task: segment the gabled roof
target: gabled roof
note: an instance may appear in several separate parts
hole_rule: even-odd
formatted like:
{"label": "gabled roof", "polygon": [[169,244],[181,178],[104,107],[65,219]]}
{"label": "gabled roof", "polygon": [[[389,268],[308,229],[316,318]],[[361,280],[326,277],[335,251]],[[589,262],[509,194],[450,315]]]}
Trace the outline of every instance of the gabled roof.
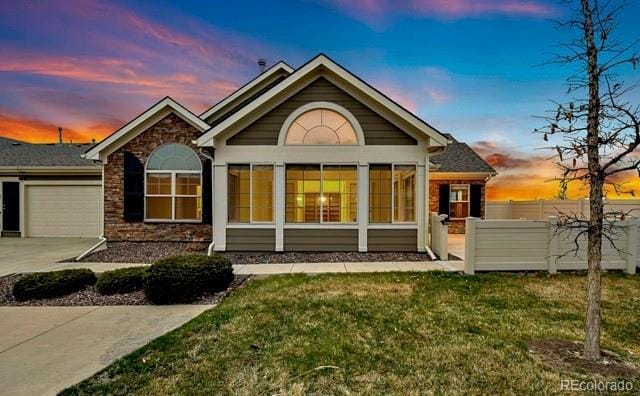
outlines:
{"label": "gabled roof", "polygon": [[451,134],[444,134],[451,141],[442,153],[437,154],[430,157],[431,162],[435,165],[435,169],[431,171],[435,173],[454,173],[458,172],[469,173],[484,173],[494,175],[498,173],[472,149],[465,143],[457,141]]}
{"label": "gabled roof", "polygon": [[0,138],[0,168],[9,168],[16,169],[28,167],[54,168],[89,167],[99,169],[91,160],[83,159],[81,156],[85,151],[93,146],[93,144],[72,144],[68,143],[58,144],[34,144],[23,142],[14,141],[9,145],[1,145],[3,138]]}
{"label": "gabled roof", "polygon": [[261,90],[278,81],[278,79],[289,75],[294,71],[291,67],[283,61],[280,61],[263,72],[201,114],[200,118],[212,124],[218,119],[223,117],[227,112],[231,111],[254,95],[259,94]]}
{"label": "gabled roof", "polygon": [[[350,72],[322,53],[295,71],[284,80],[267,91],[223,121],[213,127],[197,139],[198,145],[207,146],[212,146],[215,137],[230,129],[249,116],[262,115],[275,106],[271,99],[281,94],[311,74],[320,70],[327,71],[347,83],[342,88],[351,93],[358,93],[368,99],[371,104],[382,110],[386,110],[395,115],[409,126],[431,138],[432,146],[446,146],[447,140],[440,132]],[[398,121],[389,119],[392,123]]]}
{"label": "gabled roof", "polygon": [[207,131],[210,127],[208,124],[175,100],[167,96],[134,119],[103,140],[94,147],[86,152],[84,157],[93,160],[100,160],[100,153],[106,150],[113,151],[115,147],[120,147],[143,131],[157,121],[172,112],[202,132]]}

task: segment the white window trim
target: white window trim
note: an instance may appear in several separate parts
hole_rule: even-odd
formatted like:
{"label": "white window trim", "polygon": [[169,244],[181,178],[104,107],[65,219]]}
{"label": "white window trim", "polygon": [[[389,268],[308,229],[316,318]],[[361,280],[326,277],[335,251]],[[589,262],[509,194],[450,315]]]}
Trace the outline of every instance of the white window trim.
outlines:
{"label": "white window trim", "polygon": [[[414,166],[416,174],[415,175],[414,197],[413,204],[414,218],[417,218],[417,192],[418,180],[417,175],[418,167],[416,163],[391,163],[391,209],[391,222],[388,223],[384,222],[371,222],[370,216],[368,216],[368,224],[376,226],[381,225],[417,225],[417,221],[406,222],[404,221],[397,221],[395,217],[395,186],[394,182],[395,168],[397,166]],[[387,163],[372,163],[368,165],[390,165]],[[369,196],[371,193],[369,185]]]}
{"label": "white window trim", "polygon": [[[343,107],[331,102],[318,101],[316,102],[312,102],[299,107],[288,116],[281,128],[278,139],[278,146],[345,146],[364,146],[365,143],[363,131],[359,123],[353,114]],[[332,145],[318,144],[309,145],[301,144],[286,144],[286,139],[289,129],[297,119],[301,115],[307,112],[316,109],[325,109],[334,111],[344,117],[352,126],[356,135],[357,143],[355,144],[330,144]]]}
{"label": "white window trim", "polygon": [[[321,225],[345,225],[349,226],[358,225],[358,220],[360,215],[358,206],[356,203],[356,220],[353,222],[327,222],[323,221],[323,204],[322,199],[323,195],[323,169],[325,165],[330,166],[334,166],[338,165],[345,166],[354,166],[356,173],[356,191],[357,203],[360,199],[358,191],[358,186],[360,182],[358,175],[358,163],[290,163],[285,165],[285,173],[284,177],[285,189],[285,204],[284,223],[285,227],[293,225],[312,225],[316,226]],[[286,175],[287,165],[319,165],[320,167],[320,220],[319,222],[287,222],[286,217],[286,186],[287,180]]]}
{"label": "white window trim", "polygon": [[[275,163],[227,163],[226,170],[228,179],[229,166],[234,166],[249,165],[249,222],[242,222],[238,221],[234,222],[229,221],[229,213],[227,213],[227,226],[250,225],[275,225],[275,208],[276,204],[275,185]],[[254,166],[272,166],[272,172],[272,220],[270,221],[253,221],[253,171]],[[227,182],[227,206],[228,204],[229,196],[228,181]]]}
{"label": "white window trim", "polygon": [[[470,216],[470,184],[450,184],[449,191],[449,213],[451,213],[451,204],[454,203],[462,203],[466,202],[467,204],[467,216],[464,217],[450,217],[450,220],[464,220],[465,218],[466,217]],[[467,200],[453,201],[451,199],[451,191],[454,187],[459,188],[461,187],[466,189],[467,191]]]}
{"label": "white window trim", "polygon": [[[202,172],[189,170],[180,171],[176,170],[145,170],[144,191],[144,214],[145,222],[154,223],[170,222],[173,223],[202,223],[202,202],[201,205],[200,219],[176,219],[175,207],[176,203],[176,198],[191,198],[202,199],[202,190],[203,186],[202,179]],[[167,219],[147,218],[147,197],[158,197],[171,198],[172,206],[172,215],[171,219]],[[201,195],[194,195],[176,194],[176,174],[199,174],[200,180]],[[171,194],[147,194],[147,174],[170,174],[171,178]]]}

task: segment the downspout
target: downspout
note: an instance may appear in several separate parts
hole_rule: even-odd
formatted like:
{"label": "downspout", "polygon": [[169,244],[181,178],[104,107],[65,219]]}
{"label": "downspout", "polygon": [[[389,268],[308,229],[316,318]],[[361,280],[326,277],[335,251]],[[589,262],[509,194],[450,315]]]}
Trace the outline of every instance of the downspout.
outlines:
{"label": "downspout", "polygon": [[[213,250],[215,245],[214,226],[212,220],[212,240],[208,247],[207,251],[207,255],[210,256],[213,254]],[[202,155],[211,161],[212,173],[211,171],[212,178],[213,176],[213,172],[214,160],[213,156],[212,156],[208,154],[203,151],[202,147],[200,147],[199,150]],[[213,203],[215,201],[212,196],[211,202],[212,200],[212,209],[211,207],[212,215],[214,210]],[[212,184],[212,191],[213,189],[213,182]],[[213,191],[211,193],[213,196]]]}
{"label": "downspout", "polygon": [[[104,235],[104,218],[105,220],[104,211],[104,164],[102,161],[94,160],[93,162],[96,164],[100,163],[101,167],[101,179],[102,177],[101,183],[102,215],[102,231],[99,237],[99,241],[93,246],[83,253],[74,259],[74,261],[79,261],[96,250],[96,249],[104,244],[108,240]],[[85,158],[84,153],[80,157]]]}

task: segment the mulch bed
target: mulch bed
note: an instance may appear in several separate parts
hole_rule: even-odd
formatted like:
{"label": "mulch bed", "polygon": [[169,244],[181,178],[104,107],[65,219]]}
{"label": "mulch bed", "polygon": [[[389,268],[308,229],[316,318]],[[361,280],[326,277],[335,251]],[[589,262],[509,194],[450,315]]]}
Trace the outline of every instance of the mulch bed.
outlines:
{"label": "mulch bed", "polygon": [[640,370],[633,365],[625,361],[618,355],[612,352],[602,350],[602,358],[598,361],[593,361],[585,359],[583,355],[583,344],[578,342],[565,341],[559,340],[542,340],[529,343],[529,347],[532,353],[536,356],[545,364],[557,370],[576,372],[582,374],[598,375],[609,378],[632,378],[640,375]]}
{"label": "mulch bed", "polygon": [[[226,256],[235,264],[299,263],[338,262],[362,262],[431,261],[427,253],[404,252],[369,252],[365,253],[357,252],[285,252],[281,253],[273,252],[247,253],[241,252],[220,252],[219,254]],[[162,258],[182,254],[206,254],[206,248],[189,243],[169,242],[115,242],[108,244],[108,248],[89,255],[81,261],[86,262],[143,263],[149,263]]]}
{"label": "mulch bed", "polygon": [[[25,301],[16,301],[12,293],[12,285],[25,274],[15,274],[6,276],[0,278],[0,306],[93,306],[154,305],[145,298],[143,291],[139,291],[131,293],[108,295],[103,295],[97,292],[94,286],[90,286],[77,292],[64,296],[48,299],[37,299]],[[249,276],[236,275],[228,289],[220,292],[206,294],[190,304],[205,305],[211,305],[219,302],[231,292],[241,286]]]}

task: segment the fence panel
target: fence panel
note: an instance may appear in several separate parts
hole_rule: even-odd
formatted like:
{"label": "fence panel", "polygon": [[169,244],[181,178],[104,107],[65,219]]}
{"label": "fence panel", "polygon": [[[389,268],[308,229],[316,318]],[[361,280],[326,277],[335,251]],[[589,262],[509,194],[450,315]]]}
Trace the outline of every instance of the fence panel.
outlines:
{"label": "fence panel", "polygon": [[[465,255],[465,272],[471,274],[477,271],[547,270],[553,274],[558,270],[582,270],[587,268],[587,240],[585,234],[576,240],[577,231],[557,229],[555,225],[557,217],[550,217],[546,220],[482,220],[475,218],[466,218]],[[602,268],[609,270],[623,270],[629,273],[635,273],[636,266],[640,266],[640,231],[638,231],[638,219],[630,218],[616,223],[619,227],[611,238],[613,242],[606,238],[603,240],[602,253]]]}
{"label": "fence panel", "polygon": [[[486,219],[517,219],[540,220],[545,219],[550,216],[555,216],[560,212],[581,214],[588,219],[589,215],[589,199],[583,199],[581,200],[547,200],[525,201],[490,201],[486,203],[486,211],[485,215]],[[636,218],[640,218],[640,200],[632,200],[612,199],[610,200],[605,200],[605,212],[616,211],[620,211]]]}

